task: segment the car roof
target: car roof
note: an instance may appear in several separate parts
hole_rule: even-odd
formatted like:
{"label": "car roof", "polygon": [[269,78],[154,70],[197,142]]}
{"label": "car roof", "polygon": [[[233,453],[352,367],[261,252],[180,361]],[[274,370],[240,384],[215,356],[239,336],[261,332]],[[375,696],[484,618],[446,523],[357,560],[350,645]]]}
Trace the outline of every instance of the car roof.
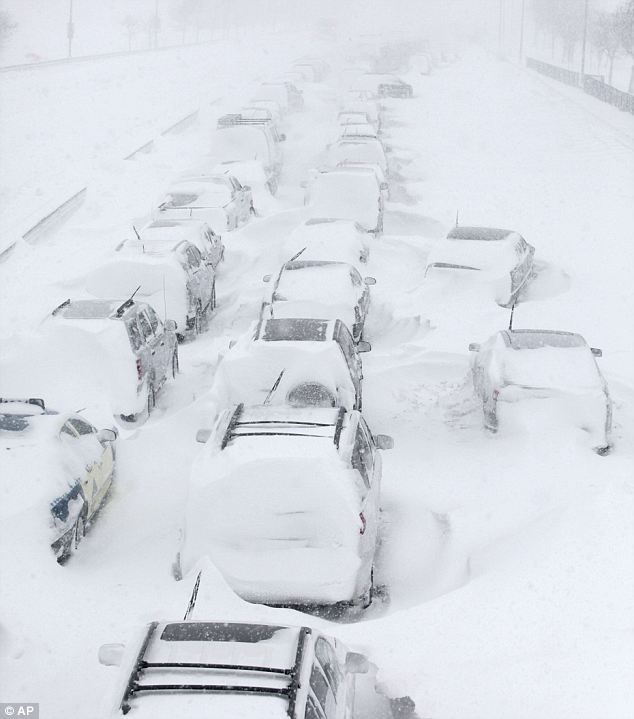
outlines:
{"label": "car roof", "polygon": [[[311,628],[246,623],[183,621],[170,623],[151,622],[144,637],[121,701],[120,709],[126,714],[134,703],[135,707],[142,708],[144,698],[169,696],[174,694],[204,697],[205,704],[212,710],[219,697],[252,695],[258,697],[258,704],[266,697],[275,697],[286,701],[286,715],[294,717],[304,654],[308,638],[312,632]],[[152,687],[161,686],[157,696]]]}
{"label": "car roof", "polygon": [[276,341],[299,341],[324,342],[333,339],[336,320],[326,320],[302,318],[276,318],[263,320],[259,323],[256,332],[256,339],[267,342]]}
{"label": "car roof", "polygon": [[117,246],[116,251],[118,252],[150,256],[154,258],[186,249],[189,246],[196,246],[186,240],[178,238],[166,238],[164,239],[128,239],[123,241]]}
{"label": "car roof", "polygon": [[168,219],[158,219],[149,223],[142,228],[139,233],[142,238],[146,235],[151,235],[151,240],[169,240],[186,239],[190,237],[197,237],[202,231],[211,229],[204,221],[191,219],[185,221]]}
{"label": "car roof", "polygon": [[532,349],[537,349],[543,347],[554,347],[559,348],[582,347],[587,346],[585,339],[580,335],[572,332],[548,330],[524,329],[516,330],[502,330],[501,334],[507,347],[515,350]]}
{"label": "car roof", "polygon": [[68,299],[53,310],[52,316],[60,317],[66,320],[90,320],[119,319],[125,315],[128,310],[135,307],[140,310],[147,306],[147,303],[139,302],[131,298],[121,302],[120,298],[116,300],[98,299],[94,299],[72,300]]}
{"label": "car roof", "polygon": [[456,226],[447,234],[447,239],[471,240],[484,241],[500,241],[506,239],[509,235],[518,234],[511,230],[485,227],[465,226]]}

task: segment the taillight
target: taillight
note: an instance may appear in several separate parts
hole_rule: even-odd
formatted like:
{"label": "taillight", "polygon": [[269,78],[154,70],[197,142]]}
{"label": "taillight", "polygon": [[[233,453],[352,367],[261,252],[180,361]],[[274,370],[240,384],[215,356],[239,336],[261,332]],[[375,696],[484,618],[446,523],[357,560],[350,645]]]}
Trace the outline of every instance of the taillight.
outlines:
{"label": "taillight", "polygon": [[359,515],[361,522],[360,534],[362,535],[365,533],[366,529],[366,520],[363,512],[362,511]]}
{"label": "taillight", "polygon": [[136,358],[136,365],[137,377],[139,381],[141,381],[143,377],[143,369],[142,362],[140,358]]}

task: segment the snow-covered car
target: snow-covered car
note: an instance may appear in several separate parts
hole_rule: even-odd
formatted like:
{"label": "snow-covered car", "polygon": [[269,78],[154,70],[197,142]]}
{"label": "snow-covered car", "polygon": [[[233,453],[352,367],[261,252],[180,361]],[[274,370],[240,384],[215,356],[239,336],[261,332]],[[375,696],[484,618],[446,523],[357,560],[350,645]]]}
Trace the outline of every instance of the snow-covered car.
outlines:
{"label": "snow-covered car", "polygon": [[396,76],[388,74],[372,73],[367,73],[360,76],[354,81],[353,90],[365,90],[370,91],[378,97],[405,98],[409,98],[413,97],[413,89],[411,85],[405,82]]}
{"label": "snow-covered car", "polygon": [[303,109],[304,105],[304,101],[302,93],[292,82],[286,81],[272,81],[262,83],[254,95],[254,99],[259,100],[272,100],[278,102],[281,108],[285,111],[295,111]]}
{"label": "snow-covered car", "polygon": [[316,319],[341,319],[350,330],[355,342],[362,339],[365,320],[370,302],[369,285],[375,284],[376,280],[372,277],[362,278],[354,266],[343,262],[294,260],[285,263],[276,276],[265,275],[263,280],[271,284],[271,290],[267,291],[261,312],[261,319],[276,318],[293,318],[302,317]]}
{"label": "snow-covered car", "polygon": [[[374,100],[362,97],[357,93],[350,93],[342,100],[340,113],[345,117],[347,113],[361,113],[367,117],[367,121],[375,125],[376,129],[380,129],[382,124],[382,111],[379,103]],[[354,116],[350,118],[354,121]]]}
{"label": "snow-covered car", "polygon": [[311,218],[293,230],[283,248],[283,258],[292,257],[301,252],[301,260],[329,260],[348,263],[360,270],[362,265],[367,262],[370,254],[370,248],[368,242],[368,233],[355,221],[330,218]]}
{"label": "snow-covered car", "polygon": [[278,177],[282,163],[282,155],[279,145],[263,125],[258,124],[248,125],[242,124],[216,129],[212,134],[209,156],[216,164],[231,161],[239,161],[246,162],[259,161],[268,174]]}
{"label": "snow-covered car", "polygon": [[520,329],[499,331],[483,344],[472,343],[468,346],[472,354],[472,375],[476,394],[482,400],[485,428],[495,432],[500,422],[504,423],[523,411],[535,411],[536,402],[543,406],[552,419],[580,428],[589,434],[592,448],[601,455],[609,451],[612,416],[612,404],[606,382],[594,358],[602,356],[601,350],[589,347],[583,337],[578,334],[560,331]]}
{"label": "snow-covered car", "polygon": [[364,230],[378,234],[383,230],[384,196],[375,176],[371,173],[364,173],[341,167],[319,172],[306,190],[305,203],[314,217],[324,217],[356,221]]}
{"label": "snow-covered car", "polygon": [[205,259],[215,270],[224,257],[224,247],[221,236],[215,233],[208,224],[202,221],[194,220],[153,220],[139,230],[139,239],[143,242],[161,242],[174,243],[180,241],[187,241],[194,245],[200,252]]}
{"label": "snow-covered car", "polygon": [[321,82],[327,76],[330,71],[330,67],[328,63],[322,59],[317,57],[307,56],[296,60],[293,64],[294,68],[302,69],[305,67],[311,68],[313,75],[313,82]]}
{"label": "snow-covered car", "polygon": [[495,301],[503,307],[510,307],[516,302],[520,293],[533,276],[533,260],[535,248],[525,241],[523,237],[514,231],[493,228],[458,226],[450,231],[445,239],[438,242],[432,249],[428,257],[424,277],[442,278],[448,274],[454,276],[459,273],[490,285],[494,293]]}
{"label": "snow-covered car", "polygon": [[343,407],[362,410],[362,364],[360,353],[371,350],[369,343],[361,342],[356,346],[346,325],[340,320],[285,318],[259,321],[254,330],[244,334],[223,357],[216,370],[212,392],[219,407],[224,409],[242,402],[249,404],[288,404],[292,406],[312,406]]}
{"label": "snow-covered car", "polygon": [[387,156],[381,141],[375,138],[351,137],[341,139],[329,146],[326,152],[325,163],[331,167],[335,167],[345,162],[376,164],[380,166],[386,177],[389,173]]}
{"label": "snow-covered car", "polygon": [[357,124],[346,124],[341,129],[341,138],[361,138],[378,140],[378,132],[372,124],[368,123],[361,123]]}
{"label": "snow-covered car", "polygon": [[186,337],[193,339],[204,330],[216,305],[215,274],[213,267],[203,259],[202,255],[196,246],[184,240],[171,242],[164,240],[135,240],[124,240],[116,249],[116,256],[87,274],[84,287],[92,295],[103,299],[128,295],[138,287],[135,296],[154,307],[159,307],[176,322],[177,336],[182,342]]}
{"label": "snow-covered car", "polygon": [[365,109],[361,110],[350,110],[349,109],[340,111],[337,117],[337,124],[344,127],[350,125],[372,125],[376,130],[376,124],[370,117]]}
{"label": "snow-covered car", "polygon": [[235,178],[227,174],[220,174],[183,179],[173,183],[161,197],[154,213],[154,219],[174,219],[179,220],[192,218],[206,221],[217,232],[234,229],[249,221],[253,210],[253,204],[250,186],[242,186]]}
{"label": "snow-covered car", "polygon": [[125,301],[97,299],[67,300],[60,304],[44,322],[43,329],[50,334],[50,352],[57,357],[59,367],[90,378],[109,400],[115,413],[130,422],[154,408],[157,393],[169,378],[175,376],[178,370],[178,350],[175,321],[167,320],[163,323],[154,309],[148,304],[136,301],[131,297]]}
{"label": "snow-covered car", "polygon": [[98,655],[102,665],[121,667],[118,681],[113,690],[109,716],[113,719],[129,714],[140,719],[231,717],[243,719],[353,719],[356,675],[368,673],[369,663],[363,655],[350,651],[338,640],[309,627],[219,621],[151,622],[128,644],[107,644],[100,647]]}
{"label": "snow-covered car", "polygon": [[360,172],[367,172],[369,171],[373,173],[382,196],[384,200],[389,199],[389,187],[387,178],[380,165],[375,163],[359,162],[345,160],[337,164],[337,168],[342,168],[348,170]]}
{"label": "snow-covered car", "polygon": [[33,542],[43,547],[50,546],[59,563],[64,562],[77,547],[105,500],[114,477],[116,431],[110,428],[98,430],[82,416],[72,413],[60,413],[46,408],[43,400],[38,398],[18,399],[0,398],[0,517],[6,541],[2,541],[3,549],[9,551],[10,546],[18,545],[22,553],[26,545]]}
{"label": "snow-covered car", "polygon": [[270,115],[273,122],[279,127],[284,113],[279,103],[274,100],[252,98],[248,103],[247,109],[257,109],[266,110]]}
{"label": "snow-covered car", "polygon": [[182,542],[175,566],[175,576],[185,576],[204,555],[210,558],[236,593],[250,601],[287,605],[353,603],[368,606],[373,592],[373,565],[378,532],[381,458],[377,450],[391,448],[392,439],[384,435],[373,436],[360,412],[333,408],[239,405],[222,413],[212,430],[199,430],[197,439],[206,445],[192,466]]}

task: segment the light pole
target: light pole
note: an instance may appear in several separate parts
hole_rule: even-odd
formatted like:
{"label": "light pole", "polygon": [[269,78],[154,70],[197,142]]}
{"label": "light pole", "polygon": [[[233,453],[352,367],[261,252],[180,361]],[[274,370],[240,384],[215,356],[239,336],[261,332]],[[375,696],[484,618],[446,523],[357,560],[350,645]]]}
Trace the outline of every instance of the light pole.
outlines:
{"label": "light pole", "polygon": [[584,14],[583,33],[582,46],[581,69],[581,84],[583,85],[584,81],[585,71],[586,47],[587,39],[588,11],[589,0],[585,0],[584,7]]}
{"label": "light pole", "polygon": [[72,57],[72,42],[74,34],[73,11],[73,0],[69,0],[69,17],[67,25],[68,54],[68,58]]}
{"label": "light pole", "polygon": [[525,4],[526,0],[522,0],[521,9],[520,31],[519,50],[519,61],[522,65],[523,56],[524,36],[525,14]]}
{"label": "light pole", "polygon": [[154,48],[157,49],[158,47],[158,34],[160,25],[159,10],[159,0],[155,0],[154,28],[154,35],[153,40]]}

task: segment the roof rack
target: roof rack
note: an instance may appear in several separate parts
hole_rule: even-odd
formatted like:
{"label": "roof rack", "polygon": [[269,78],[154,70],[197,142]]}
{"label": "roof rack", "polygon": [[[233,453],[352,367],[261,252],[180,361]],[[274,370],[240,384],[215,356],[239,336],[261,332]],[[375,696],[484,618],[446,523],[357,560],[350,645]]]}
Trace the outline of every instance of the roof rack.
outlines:
{"label": "roof rack", "polygon": [[5,404],[12,403],[19,403],[28,404],[40,407],[44,411],[46,410],[44,400],[40,398],[28,398],[22,399],[8,398],[0,397],[0,404],[5,403]]}
{"label": "roof rack", "polygon": [[[131,708],[130,701],[132,697],[141,693],[156,692],[183,693],[189,692],[210,693],[243,693],[285,697],[288,701],[287,714],[290,719],[294,719],[299,682],[306,637],[312,633],[312,629],[308,627],[300,627],[297,648],[292,668],[281,668],[233,664],[186,662],[148,662],[144,657],[159,622],[153,622],[149,627],[136,660],[120,705],[123,715],[127,714]],[[243,671],[252,673],[273,674],[289,677],[289,685],[282,687],[238,685],[182,683],[166,684],[140,684],[139,680],[144,672],[152,669],[204,669],[224,671]]]}
{"label": "roof rack", "polygon": [[270,123],[270,120],[266,118],[253,118],[245,117],[239,113],[232,113],[220,117],[217,122],[217,128],[231,127],[241,125],[266,125]]}

